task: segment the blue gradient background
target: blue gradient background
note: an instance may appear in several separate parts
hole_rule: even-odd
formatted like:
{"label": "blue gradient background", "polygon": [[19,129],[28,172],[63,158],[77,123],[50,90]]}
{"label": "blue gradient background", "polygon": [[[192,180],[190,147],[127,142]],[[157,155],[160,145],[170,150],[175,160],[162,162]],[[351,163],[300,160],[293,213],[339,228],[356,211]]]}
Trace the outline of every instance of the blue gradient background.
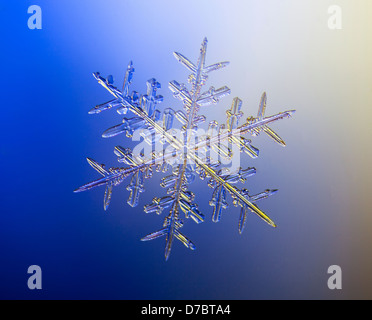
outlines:
{"label": "blue gradient background", "polygon": [[[371,22],[372,4],[368,0],[344,1],[273,1],[144,1],[36,1],[1,2],[1,75],[0,160],[2,169],[0,231],[0,299],[321,299],[372,298],[371,255],[371,206],[368,197],[371,191],[371,85],[372,53]],[[121,120],[114,111],[91,117],[87,112],[92,106],[111,98],[90,74],[98,70],[104,75],[113,74],[117,84],[121,84],[127,62],[132,59],[136,69],[133,88],[143,93],[146,79],[154,77],[162,83],[163,106],[181,107],[171,96],[166,86],[169,80],[186,81],[187,72],[171,55],[175,50],[195,61],[203,36],[209,37],[207,64],[229,59],[229,67],[210,76],[209,85],[231,87],[232,95],[217,106],[207,107],[208,120],[221,119],[234,96],[243,99],[245,116],[255,115],[262,92],[266,89],[268,96],[267,115],[296,108],[295,118],[272,125],[288,144],[284,149],[262,135],[253,141],[262,152],[257,160],[245,159],[243,164],[257,167],[258,173],[247,182],[247,188],[253,193],[269,188],[279,188],[278,194],[259,204],[279,225],[276,230],[250,214],[244,235],[237,234],[238,209],[234,208],[225,213],[217,225],[208,220],[199,226],[188,220],[183,230],[198,246],[194,253],[175,242],[169,261],[164,261],[164,240],[140,243],[142,236],[159,228],[163,217],[146,215],[141,209],[156,195],[165,194],[158,186],[159,174],[147,183],[138,208],[126,206],[127,191],[123,188],[115,188],[109,212],[102,211],[103,189],[73,195],[75,188],[98,177],[85,161],[86,155],[109,165],[116,165],[113,146],[126,143],[123,136],[101,140],[101,132]],[[327,268],[335,263],[343,269],[343,290],[330,291],[327,286]],[[339,4],[343,10],[343,30],[332,31],[327,28],[328,5]],[[43,30],[27,29],[27,7],[33,4],[40,5],[43,11]],[[191,185],[202,212],[209,216],[211,209],[207,203],[211,193],[203,181]],[[43,290],[27,289],[27,267],[33,264],[41,266],[43,273]]]}

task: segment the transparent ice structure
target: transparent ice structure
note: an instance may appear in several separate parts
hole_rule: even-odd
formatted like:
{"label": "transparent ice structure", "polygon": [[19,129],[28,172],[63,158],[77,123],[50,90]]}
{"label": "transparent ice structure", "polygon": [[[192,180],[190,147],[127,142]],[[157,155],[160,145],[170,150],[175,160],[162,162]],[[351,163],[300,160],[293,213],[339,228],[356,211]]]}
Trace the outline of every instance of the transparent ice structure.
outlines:
{"label": "transparent ice structure", "polygon": [[[128,64],[122,89],[113,86],[113,76],[104,78],[98,73],[93,74],[100,84],[113,95],[113,99],[90,109],[89,114],[97,114],[108,109],[115,109],[119,115],[124,115],[122,122],[106,130],[101,136],[108,138],[123,133],[129,138],[139,134],[147,146],[139,151],[121,146],[116,146],[114,152],[122,166],[108,168],[92,159],[87,158],[88,162],[102,177],[78,188],[75,192],[85,191],[95,187],[104,186],[104,210],[108,209],[112,194],[113,188],[129,180],[126,188],[129,192],[128,204],[132,207],[138,206],[140,196],[145,190],[145,180],[151,178],[154,171],[165,173],[159,184],[166,190],[165,195],[154,197],[151,203],[144,206],[144,211],[149,214],[164,215],[164,221],[160,229],[145,236],[140,240],[147,241],[162,237],[165,237],[165,260],[169,257],[174,239],[181,241],[188,248],[195,250],[195,244],[181,232],[185,220],[190,219],[198,224],[204,221],[205,217],[199,210],[195,200],[195,194],[187,188],[197,177],[205,181],[212,190],[209,204],[212,208],[211,220],[219,223],[223,210],[228,209],[228,195],[232,200],[233,206],[240,207],[240,216],[238,222],[238,231],[242,234],[248,213],[253,213],[275,228],[275,223],[257,206],[257,202],[277,193],[277,189],[268,189],[256,194],[250,194],[246,188],[239,189],[236,185],[244,182],[257,171],[254,167],[243,168],[238,165],[241,152],[253,158],[259,157],[259,151],[246,136],[257,136],[263,131],[278,144],[285,146],[284,141],[268,126],[273,122],[289,117],[296,111],[292,110],[265,117],[267,94],[262,95],[259,105],[257,117],[243,118],[242,101],[237,97],[232,100],[231,106],[226,112],[226,122],[222,124],[212,121],[205,125],[206,117],[198,112],[207,106],[218,103],[220,99],[230,94],[230,89],[226,86],[216,89],[212,87],[204,91],[203,87],[207,82],[208,74],[227,66],[229,62],[221,62],[206,66],[205,62],[207,45],[207,39],[203,39],[199,57],[195,64],[180,53],[174,53],[175,58],[189,71],[188,86],[174,80],[169,82],[169,87],[175,98],[183,102],[183,110],[165,109],[161,112],[157,105],[163,102],[163,97],[157,93],[161,85],[154,79],[147,80],[147,94],[141,94],[130,90],[134,69],[132,62]],[[176,130],[176,121],[180,129]]]}

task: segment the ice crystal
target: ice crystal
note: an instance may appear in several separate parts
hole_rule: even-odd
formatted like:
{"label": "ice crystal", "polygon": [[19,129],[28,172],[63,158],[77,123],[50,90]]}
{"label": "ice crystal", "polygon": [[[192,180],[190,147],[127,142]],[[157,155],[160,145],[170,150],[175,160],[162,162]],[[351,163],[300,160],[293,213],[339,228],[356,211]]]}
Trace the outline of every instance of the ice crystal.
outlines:
{"label": "ice crystal", "polygon": [[[176,111],[167,107],[162,113],[156,106],[163,101],[163,96],[156,94],[161,85],[154,79],[147,80],[147,94],[129,91],[134,71],[133,64],[129,62],[121,91],[113,85],[113,77],[102,78],[98,72],[93,74],[100,84],[113,95],[114,99],[90,109],[89,114],[97,114],[105,110],[115,108],[120,115],[132,113],[133,117],[124,117],[121,123],[106,130],[101,136],[110,137],[123,133],[129,138],[138,133],[150,148],[140,148],[142,152],[135,152],[131,149],[116,146],[114,152],[118,157],[118,161],[127,165],[119,168],[115,167],[108,168],[87,157],[89,164],[104,177],[79,187],[75,192],[80,192],[99,186],[105,186],[104,201],[104,210],[108,208],[111,198],[113,187],[122,183],[127,177],[131,176],[127,189],[130,193],[127,203],[133,207],[138,206],[140,194],[144,191],[144,181],[152,176],[152,172],[172,172],[161,179],[160,186],[167,189],[167,195],[153,198],[152,202],[144,207],[144,212],[160,214],[167,209],[162,228],[145,236],[141,240],[146,241],[166,236],[165,259],[168,259],[174,238],[178,239],[188,248],[195,250],[195,244],[180,231],[184,218],[190,218],[199,224],[205,220],[194,200],[195,194],[188,190],[188,185],[193,182],[196,176],[202,179],[208,179],[208,186],[214,189],[209,203],[213,208],[212,221],[217,222],[221,219],[222,210],[228,208],[227,195],[230,194],[234,206],[241,208],[238,226],[239,234],[244,230],[247,214],[251,211],[275,228],[275,223],[256,205],[257,201],[264,199],[275,193],[277,189],[268,189],[253,196],[245,188],[239,189],[234,185],[245,180],[256,173],[256,169],[249,167],[245,169],[231,163],[235,159],[240,159],[240,152],[244,152],[253,158],[258,157],[259,152],[244,135],[249,134],[256,137],[262,131],[279,144],[285,146],[284,142],[267,124],[292,116],[294,110],[286,111],[265,118],[266,102],[266,92],[261,97],[257,117],[247,117],[239,127],[243,115],[242,108],[242,101],[237,97],[233,99],[231,108],[226,111],[227,119],[224,125],[210,120],[207,131],[199,130],[199,125],[206,121],[206,117],[199,114],[200,107],[218,103],[220,99],[230,93],[230,89],[225,86],[218,89],[211,87],[206,92],[200,92],[207,80],[209,73],[227,66],[229,62],[221,62],[206,66],[205,62],[207,42],[204,38],[196,65],[180,53],[173,53],[176,59],[191,73],[187,80],[191,85],[190,89],[174,80],[169,83],[169,87],[175,97],[183,102],[183,110]],[[173,124],[174,118],[180,122],[181,130],[176,130]],[[223,165],[230,161],[230,167]]]}

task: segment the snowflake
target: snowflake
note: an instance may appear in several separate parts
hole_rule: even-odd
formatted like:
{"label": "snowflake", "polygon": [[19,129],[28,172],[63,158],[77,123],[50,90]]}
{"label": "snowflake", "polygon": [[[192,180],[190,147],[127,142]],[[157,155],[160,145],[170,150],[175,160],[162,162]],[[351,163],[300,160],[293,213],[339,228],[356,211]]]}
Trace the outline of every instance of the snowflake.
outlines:
{"label": "snowflake", "polygon": [[[167,108],[162,112],[156,106],[164,100],[162,96],[156,94],[161,85],[154,79],[147,80],[147,93],[141,96],[137,91],[129,92],[134,70],[132,62],[128,64],[123,86],[121,91],[113,85],[113,77],[109,76],[105,79],[98,73],[93,74],[99,83],[113,95],[114,99],[90,109],[89,114],[95,114],[113,108],[121,115],[131,112],[135,116],[130,118],[124,117],[121,123],[106,130],[101,136],[108,138],[125,132],[127,137],[141,136],[144,140],[133,150],[116,145],[114,152],[118,157],[118,161],[126,164],[126,167],[106,167],[87,157],[88,163],[104,177],[79,187],[75,192],[80,192],[105,184],[104,209],[108,208],[111,198],[113,187],[122,183],[127,177],[132,176],[127,189],[130,193],[127,203],[133,207],[138,206],[140,193],[144,192],[144,180],[152,176],[153,171],[164,172],[171,170],[171,174],[161,179],[160,186],[167,189],[167,196],[153,198],[152,203],[145,206],[143,211],[160,215],[165,209],[169,210],[165,218],[161,229],[145,236],[141,240],[146,241],[166,236],[165,259],[168,259],[174,238],[178,239],[188,248],[195,250],[195,244],[180,232],[184,218],[190,218],[199,224],[204,221],[204,217],[194,202],[195,194],[187,189],[197,176],[203,180],[208,178],[208,186],[214,189],[209,203],[213,208],[212,221],[220,222],[222,210],[229,208],[225,197],[230,193],[235,207],[241,207],[238,229],[241,234],[244,228],[248,211],[253,212],[274,228],[275,224],[255,203],[274,194],[278,190],[268,189],[253,196],[245,188],[239,189],[234,185],[245,180],[256,173],[256,169],[249,167],[244,169],[239,166],[240,152],[244,152],[253,158],[258,157],[259,152],[244,135],[248,134],[256,136],[262,131],[279,144],[285,146],[284,142],[267,124],[292,116],[294,110],[287,111],[265,118],[266,100],[266,92],[261,98],[257,117],[248,117],[240,127],[239,122],[243,114],[241,110],[242,102],[238,97],[234,98],[230,109],[226,111],[227,117],[226,124],[218,124],[216,120],[210,122],[206,131],[198,128],[207,118],[199,113],[200,107],[218,103],[220,99],[231,93],[227,86],[217,89],[213,87],[201,94],[201,90],[207,80],[209,73],[227,66],[229,62],[221,62],[205,67],[207,38],[202,43],[198,60],[195,64],[178,52],[173,53],[177,60],[191,73],[187,80],[191,85],[190,89],[174,80],[168,84],[175,98],[182,100],[184,111]],[[174,118],[179,121],[181,128],[177,130],[173,123]]]}

